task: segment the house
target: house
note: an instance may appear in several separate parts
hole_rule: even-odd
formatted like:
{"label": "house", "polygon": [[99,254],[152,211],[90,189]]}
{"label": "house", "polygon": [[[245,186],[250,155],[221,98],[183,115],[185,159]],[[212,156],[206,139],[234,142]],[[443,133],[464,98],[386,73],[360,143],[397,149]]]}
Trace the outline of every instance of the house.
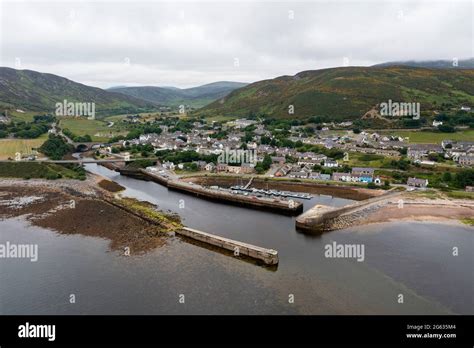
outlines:
{"label": "house", "polygon": [[321,161],[309,160],[298,160],[297,164],[300,166],[308,166],[313,167],[315,165],[321,165]]}
{"label": "house", "polygon": [[408,178],[407,184],[408,186],[417,187],[427,187],[428,183],[428,181],[427,179],[411,178],[412,177]]}
{"label": "house", "polygon": [[254,164],[250,163],[243,163],[240,167],[240,172],[238,173],[246,174],[253,173],[254,171]]}
{"label": "house", "polygon": [[351,174],[349,173],[338,172],[334,172],[332,175],[332,180],[337,181],[351,181]]}
{"label": "house", "polygon": [[241,167],[239,166],[233,166],[229,165],[228,167],[227,165],[227,172],[232,173],[239,174],[241,170]]}
{"label": "house", "polygon": [[474,148],[474,142],[468,141],[457,141],[455,142],[451,141],[450,144],[451,151],[468,151],[473,148]]}
{"label": "house", "polygon": [[349,177],[347,181],[358,182],[371,183],[373,180],[373,176],[365,174],[351,174],[350,179]]}
{"label": "house", "polygon": [[324,160],[324,167],[338,167],[338,162],[334,160],[328,158]]}
{"label": "house", "polygon": [[466,192],[474,192],[474,186],[466,186],[465,189]]}
{"label": "house", "polygon": [[430,153],[443,153],[443,149],[440,145],[434,144],[414,144],[409,146],[408,149],[407,154],[408,158],[416,160],[426,156]]}
{"label": "house", "polygon": [[369,167],[355,167],[353,168],[352,169],[352,174],[363,175],[370,176],[371,178],[374,174],[374,169]]}
{"label": "house", "polygon": [[215,167],[214,163],[211,162],[207,164],[206,163],[205,170],[209,172],[213,172],[216,168],[216,165]]}
{"label": "house", "polygon": [[331,180],[331,175],[329,174],[320,174],[320,179],[323,180]]}
{"label": "house", "polygon": [[281,177],[285,176],[291,171],[292,167],[289,165],[285,165],[276,171],[274,175],[277,177]]}
{"label": "house", "polygon": [[200,161],[193,161],[193,163],[195,163],[199,169],[200,170],[205,170],[205,168],[207,164],[205,161],[198,160]]}
{"label": "house", "polygon": [[288,177],[293,178],[308,178],[308,173],[303,171],[298,171],[300,172],[295,171],[294,172],[290,172],[288,175]]}
{"label": "house", "polygon": [[285,164],[286,160],[285,157],[279,156],[272,156],[271,159],[272,159],[272,163],[281,165]]}
{"label": "house", "polygon": [[473,166],[474,164],[474,156],[470,156],[466,155],[464,156],[459,156],[458,161],[459,164],[463,166]]}
{"label": "house", "polygon": [[322,174],[319,172],[312,172],[309,174],[309,178],[311,179],[320,180],[330,180],[331,176],[328,174]]}
{"label": "house", "polygon": [[228,164],[222,163],[218,163],[216,167],[216,171],[219,172],[227,172],[228,170]]}
{"label": "house", "polygon": [[351,181],[356,181],[368,183],[373,181],[374,175],[374,169],[372,168],[358,167],[354,167],[353,169],[352,167],[351,177],[352,175]]}
{"label": "house", "polygon": [[170,170],[174,170],[175,168],[175,166],[173,162],[172,162],[166,161],[168,162],[165,162],[162,164],[163,168]]}

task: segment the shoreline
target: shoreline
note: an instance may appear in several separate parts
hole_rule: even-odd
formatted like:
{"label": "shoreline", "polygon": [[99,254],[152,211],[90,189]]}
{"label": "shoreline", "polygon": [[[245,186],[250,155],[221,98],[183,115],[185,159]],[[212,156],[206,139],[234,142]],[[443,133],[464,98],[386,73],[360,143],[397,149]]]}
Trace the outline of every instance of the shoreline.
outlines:
{"label": "shoreline", "polygon": [[95,173],[89,173],[85,181],[56,181],[37,179],[26,182],[22,179],[0,179],[0,221],[15,218],[22,218],[32,225],[44,228],[65,235],[77,234],[110,240],[110,249],[114,251],[122,249],[125,256],[144,253],[163,246],[167,243],[168,239],[177,236],[186,241],[192,240],[200,245],[212,250],[263,266],[274,269],[278,263],[278,251],[223,237],[187,227],[182,224],[180,216],[170,211],[164,212],[152,203],[116,194],[126,188]]}
{"label": "shoreline", "polygon": [[78,234],[95,237],[104,238],[110,241],[110,249],[114,251],[127,248],[130,253],[139,253],[146,252],[164,245],[174,229],[181,227],[180,219],[176,216],[156,209],[151,203],[121,197],[115,193],[120,191],[122,187],[101,176],[88,173],[86,180],[56,180],[32,179],[28,180],[8,178],[0,179],[0,220],[20,217],[24,218],[33,225],[52,230],[60,234]]}
{"label": "shoreline", "polygon": [[[51,229],[64,234],[79,234],[108,238],[111,242],[111,249],[118,249],[129,243],[138,252],[150,250],[165,243],[164,238],[174,235],[175,230],[183,227],[178,216],[158,210],[153,204],[121,196],[119,192],[125,188],[105,177],[89,172],[85,181],[65,179],[60,180],[0,178],[0,218],[2,219],[24,215],[34,224]],[[350,212],[337,215],[320,226],[320,232],[381,223],[394,223],[398,221],[453,224],[471,227],[474,214],[474,201],[450,199],[429,199],[415,192],[405,192],[398,196],[377,201]],[[319,228],[304,225],[299,228],[307,232],[317,232]],[[7,200],[20,199],[18,207],[10,208]],[[72,200],[78,200],[75,209],[67,209],[67,204]],[[401,209],[398,204],[401,198],[404,203]],[[83,224],[77,225],[73,221],[83,221]],[[28,197],[36,197],[29,203]]]}

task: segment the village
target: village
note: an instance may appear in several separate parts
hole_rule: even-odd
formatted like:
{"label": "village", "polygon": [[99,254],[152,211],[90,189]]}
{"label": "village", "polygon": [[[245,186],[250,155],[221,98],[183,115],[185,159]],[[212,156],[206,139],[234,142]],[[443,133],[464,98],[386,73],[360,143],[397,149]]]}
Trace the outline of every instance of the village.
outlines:
{"label": "village", "polygon": [[[280,129],[268,129],[264,123],[256,120],[242,118],[224,123],[214,122],[210,125],[202,121],[195,121],[185,130],[176,130],[159,119],[155,121],[161,130],[160,134],[154,133],[141,134],[138,138],[120,141],[98,149],[96,154],[102,158],[110,156],[130,156],[130,148],[139,154],[145,153],[135,150],[146,148],[161,159],[155,168],[147,168],[152,171],[169,171],[183,174],[187,171],[245,175],[259,174],[268,177],[356,183],[366,184],[370,187],[387,185],[394,183],[423,188],[430,184],[427,178],[413,176],[404,178],[404,182],[387,177],[387,171],[404,171],[403,162],[420,168],[428,168],[440,165],[447,168],[472,167],[474,163],[474,142],[466,141],[443,140],[440,144],[432,143],[411,143],[407,137],[380,134],[376,131],[352,130],[352,122],[298,125],[290,127],[284,146],[274,139]],[[356,160],[361,157],[382,158],[378,166],[364,166],[362,162]],[[228,154],[236,151],[246,154],[246,158],[236,158]],[[127,122],[136,123],[141,121],[138,116],[129,116]],[[175,156],[182,152],[195,154],[195,156]],[[170,152],[175,160],[168,160]],[[303,148],[309,151],[298,151]]]}

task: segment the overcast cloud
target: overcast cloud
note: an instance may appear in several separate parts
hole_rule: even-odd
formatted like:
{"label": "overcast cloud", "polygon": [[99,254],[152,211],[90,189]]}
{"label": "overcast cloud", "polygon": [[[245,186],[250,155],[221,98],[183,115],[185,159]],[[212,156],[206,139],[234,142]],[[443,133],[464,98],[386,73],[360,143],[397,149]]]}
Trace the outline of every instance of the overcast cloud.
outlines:
{"label": "overcast cloud", "polygon": [[223,80],[249,82],[285,75],[292,75],[300,71],[345,65],[367,65],[396,60],[419,60],[465,58],[474,56],[473,38],[474,22],[472,1],[403,1],[397,2],[363,1],[246,2],[238,1],[227,2],[142,2],[134,1],[42,2],[30,1],[14,2],[1,0],[0,65],[57,74],[82,83],[103,88],[118,85],[147,85],[188,87]]}

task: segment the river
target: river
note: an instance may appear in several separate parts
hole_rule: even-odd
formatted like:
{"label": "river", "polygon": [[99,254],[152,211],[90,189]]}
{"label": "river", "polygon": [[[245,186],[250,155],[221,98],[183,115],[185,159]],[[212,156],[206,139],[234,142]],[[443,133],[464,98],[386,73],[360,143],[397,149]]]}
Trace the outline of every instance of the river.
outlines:
{"label": "river", "polygon": [[[109,250],[107,240],[77,235],[63,235],[30,225],[21,218],[0,221],[0,242],[35,243],[39,245],[39,262],[14,259],[0,259],[0,314],[474,314],[473,293],[474,286],[473,267],[474,228],[458,224],[408,222],[387,223],[354,227],[317,236],[299,233],[294,229],[295,218],[207,201],[167,189],[155,183],[135,180],[94,164],[87,164],[88,170],[114,180],[126,188],[123,194],[157,204],[160,208],[178,213],[186,226],[279,251],[280,263],[276,269],[259,266],[184,241],[178,237],[170,238],[167,245],[142,255],[124,256]],[[365,245],[365,258],[363,263],[351,258],[325,258],[324,246],[333,242]],[[317,203],[338,206],[349,204],[350,200],[317,195],[311,201],[303,200],[305,210]],[[453,247],[459,247],[459,256],[453,256]],[[75,303],[69,303],[71,293],[75,295]]]}

